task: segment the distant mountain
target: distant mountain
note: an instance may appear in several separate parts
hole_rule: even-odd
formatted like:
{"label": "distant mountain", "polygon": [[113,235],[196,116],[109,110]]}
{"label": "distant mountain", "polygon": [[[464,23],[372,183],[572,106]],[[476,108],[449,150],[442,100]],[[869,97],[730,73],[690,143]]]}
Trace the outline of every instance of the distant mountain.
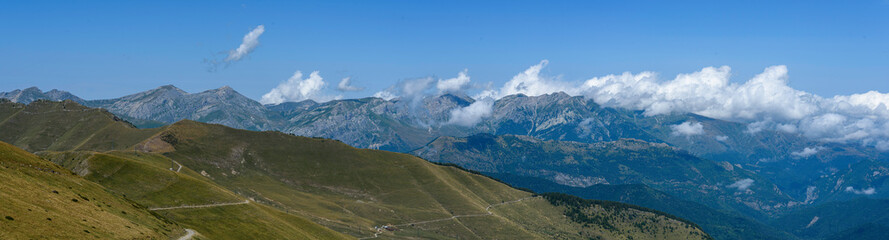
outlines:
{"label": "distant mountain", "polygon": [[34,101],[39,99],[43,99],[55,101],[71,100],[82,104],[86,101],[68,92],[55,89],[45,92],[36,87],[31,87],[23,90],[14,90],[10,92],[0,92],[0,98],[8,99],[13,102],[22,103],[26,104]]}
{"label": "distant mountain", "polygon": [[[507,96],[493,102],[490,114],[481,118],[478,124],[468,127],[449,123],[452,112],[476,102],[472,98],[459,94],[445,94],[413,99],[391,99],[370,98],[337,100],[321,103],[309,101],[264,106],[227,87],[196,93],[187,93],[172,86],[163,86],[156,89],[115,99],[84,101],[87,106],[104,108],[139,127],[158,127],[184,119],[221,124],[232,127],[253,130],[275,130],[302,136],[336,139],[355,147],[404,152],[414,151],[440,136],[464,137],[480,133],[524,135],[546,140],[573,141],[591,143],[631,138],[674,146],[705,159],[728,163],[736,167],[756,172],[778,186],[781,191],[799,202],[814,203],[828,200],[822,197],[836,193],[850,195],[823,183],[834,175],[847,170],[854,164],[866,160],[888,161],[889,155],[872,148],[858,145],[822,142],[810,139],[797,133],[752,128],[747,124],[719,120],[692,114],[675,114],[647,116],[640,111],[602,107],[591,99],[559,93],[536,96],[515,95]],[[20,99],[42,98],[49,99],[62,94],[35,94],[40,91],[17,91],[16,96],[38,96]],[[700,127],[700,131],[688,134],[676,133],[675,128],[683,124]],[[873,186],[878,192],[889,192],[884,186]],[[868,188],[872,186],[853,186],[857,188]],[[842,189],[851,186],[839,184]]]}
{"label": "distant mountain", "polygon": [[864,197],[880,199],[889,199],[889,163],[884,160],[871,160],[869,159],[850,164],[845,168],[839,168],[834,172],[827,173],[813,184],[808,194],[810,198],[816,199],[820,202],[835,201],[846,201]]}
{"label": "distant mountain", "polygon": [[650,141],[658,141],[654,137],[635,125],[631,120],[623,116],[621,112],[614,109],[601,107],[592,100],[581,97],[572,97],[562,92],[531,97],[520,94],[507,96],[494,102],[492,116],[475,127],[473,133],[490,133],[496,135],[502,135],[506,134],[530,136],[541,139],[567,141],[591,142],[612,141],[624,138],[632,138]]}
{"label": "distant mountain", "polygon": [[781,217],[773,221],[772,225],[790,231],[803,238],[808,239],[885,239],[889,225],[889,200],[883,199],[879,200],[873,199],[860,198],[854,200],[838,202],[832,202],[806,208]]}
{"label": "distant mountain", "polygon": [[105,100],[94,100],[85,102],[86,106],[106,109],[126,119],[139,119],[156,121],[162,123],[172,123],[184,119],[189,119],[202,122],[222,124],[233,127],[252,130],[267,130],[279,128],[280,116],[257,102],[240,94],[231,88],[226,86],[218,89],[209,90],[198,93],[188,93],[171,85],[166,85],[155,89],[118,98]]}
{"label": "distant mountain", "polygon": [[353,146],[394,151],[408,151],[416,148],[443,134],[453,134],[462,135],[461,129],[450,125],[441,124],[449,118],[449,110],[467,106],[473,101],[467,98],[446,94],[416,102],[396,100],[385,100],[378,98],[368,98],[331,101],[319,104],[301,111],[290,111],[282,113],[287,122],[281,131],[298,135],[337,139]]}
{"label": "distant mountain", "polygon": [[[764,129],[752,131],[747,124],[724,121],[691,114],[679,114],[645,117],[639,111],[631,114],[637,125],[663,141],[701,157],[718,161],[726,161],[734,165],[754,171],[774,182],[786,193],[801,201],[805,201],[809,187],[815,186],[816,190],[824,192],[828,190],[814,184],[819,180],[838,171],[843,171],[853,164],[864,160],[875,159],[889,160],[887,154],[870,147],[864,147],[859,145],[821,142],[807,138],[799,134]],[[702,130],[700,134],[686,135],[676,133],[672,128],[683,123],[700,124]],[[806,154],[800,154],[808,148],[810,152]],[[809,201],[822,201],[819,197]]]}
{"label": "distant mountain", "polygon": [[621,202],[640,206],[668,213],[698,223],[707,232],[716,239],[726,240],[731,239],[795,239],[793,235],[757,221],[743,216],[735,212],[714,209],[703,204],[678,198],[666,193],[652,188],[643,184],[621,184],[615,185],[599,184],[586,187],[575,187],[563,185],[544,179],[532,177],[526,177],[505,173],[484,173],[516,187],[526,188],[539,192],[554,192],[565,193],[588,199],[604,200]]}

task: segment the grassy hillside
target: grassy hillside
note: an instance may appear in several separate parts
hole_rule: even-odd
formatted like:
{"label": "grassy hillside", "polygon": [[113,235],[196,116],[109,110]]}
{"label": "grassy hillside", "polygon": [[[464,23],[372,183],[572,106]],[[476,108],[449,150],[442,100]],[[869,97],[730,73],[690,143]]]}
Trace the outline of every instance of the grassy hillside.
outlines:
{"label": "grassy hillside", "polygon": [[184,235],[184,230],[176,224],[149,211],[140,205],[108,192],[100,185],[86,180],[61,167],[6,143],[0,141],[0,216],[0,239],[167,239]]}
{"label": "grassy hillside", "polygon": [[[623,228],[609,229],[604,226],[578,224],[566,218],[557,218],[544,224],[552,226],[547,230],[488,211],[499,208],[500,204],[530,197],[530,193],[517,190],[487,177],[469,173],[458,168],[436,165],[406,154],[353,148],[338,141],[293,136],[276,132],[252,132],[190,121],[182,121],[170,126],[155,136],[170,146],[156,142],[153,146],[165,155],[205,175],[217,183],[260,202],[304,216],[335,230],[357,236],[369,236],[374,226],[395,225],[402,230],[383,233],[391,237],[460,238],[478,239],[505,238],[550,238],[555,235],[581,239],[580,232],[599,232],[616,236],[627,231]],[[541,212],[528,208],[517,210],[529,214],[525,218],[544,219],[546,215],[559,216],[558,212]],[[670,222],[661,222],[657,227],[670,228]],[[629,221],[629,218],[615,217],[615,222]],[[501,207],[519,207],[510,203]]]}
{"label": "grassy hillside", "polygon": [[100,184],[115,192],[153,209],[158,214],[162,215],[198,232],[203,236],[212,239],[244,239],[248,238],[267,239],[342,239],[347,237],[300,217],[255,203],[194,208],[175,208],[183,206],[199,206],[211,204],[243,203],[246,199],[216,184],[187,167],[180,167],[170,159],[162,155],[129,151],[114,151],[102,153],[85,151],[73,151],[69,152],[42,152],[41,156],[74,171],[87,179]]}
{"label": "grassy hillside", "polygon": [[54,102],[43,100],[38,100],[26,105],[8,102],[0,104],[0,134],[0,140],[17,146],[31,152],[47,150],[86,150],[101,151],[115,149],[125,149],[156,133],[160,129],[137,129],[130,124],[102,109],[87,108],[72,101]]}
{"label": "grassy hillside", "polygon": [[[664,214],[652,214],[653,210],[622,203],[597,200],[589,200],[562,193],[547,193],[542,196],[552,204],[563,208],[566,216],[575,222],[587,225],[600,225],[607,229],[625,229],[623,233],[627,239],[651,237],[678,239],[684,237],[710,239],[710,237],[700,232],[697,225],[689,221],[680,219]],[[582,236],[590,238],[601,238],[612,239],[619,238],[619,236],[600,236],[595,232],[581,232]],[[670,227],[662,227],[664,222],[669,222]],[[623,221],[616,221],[616,219],[628,219]]]}

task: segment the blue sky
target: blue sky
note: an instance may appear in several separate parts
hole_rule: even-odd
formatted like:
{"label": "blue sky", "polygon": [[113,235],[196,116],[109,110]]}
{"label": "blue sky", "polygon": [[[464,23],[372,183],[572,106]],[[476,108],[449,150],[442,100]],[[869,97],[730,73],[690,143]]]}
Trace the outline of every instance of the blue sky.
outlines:
{"label": "blue sky", "polygon": [[[138,1],[102,2],[80,1],[4,1],[0,6],[0,92],[37,85],[44,90],[55,88],[67,90],[87,99],[111,98],[170,84],[195,92],[227,85],[256,100],[300,69],[305,75],[318,70],[328,85],[327,92],[352,97],[368,96],[403,79],[431,76],[450,79],[466,68],[473,82],[501,85],[515,75],[546,58],[550,63],[542,72],[565,81],[581,81],[602,75],[646,71],[658,72],[665,81],[679,73],[695,72],[704,67],[728,65],[732,68],[732,81],[743,82],[771,65],[787,65],[791,87],[824,96],[872,91],[889,92],[889,0],[820,2],[812,1],[584,1],[580,2],[510,1],[479,3],[475,1],[366,1],[344,2]],[[258,47],[248,56],[214,72],[207,71],[206,58],[223,58],[227,51],[237,48],[245,34],[260,24],[266,28]],[[342,77],[352,77],[352,84],[368,88],[362,92],[337,93],[332,90]]]}

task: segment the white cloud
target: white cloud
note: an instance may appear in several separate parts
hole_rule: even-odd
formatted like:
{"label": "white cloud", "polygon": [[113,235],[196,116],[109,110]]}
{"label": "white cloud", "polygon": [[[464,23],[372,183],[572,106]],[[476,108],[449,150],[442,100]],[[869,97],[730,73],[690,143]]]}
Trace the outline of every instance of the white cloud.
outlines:
{"label": "white cloud", "polygon": [[752,185],[754,183],[754,179],[747,178],[745,179],[739,180],[727,186],[727,187],[732,188],[736,188],[741,191],[745,191],[749,189]]}
{"label": "white cloud", "polygon": [[637,74],[625,73],[619,76],[613,75],[588,80],[582,85],[585,95],[604,105],[623,107],[644,110],[647,115],[667,114],[677,112],[689,112],[720,119],[741,120],[756,120],[766,116],[778,119],[798,119],[815,111],[815,107],[806,100],[813,95],[787,87],[787,69],[783,66],[769,67],[763,72],[744,84],[729,83],[730,69],[727,65],[718,68],[708,67],[692,74],[681,74],[671,81],[658,82],[655,74],[648,72]]}
{"label": "white cloud", "polygon": [[450,114],[450,118],[446,124],[453,124],[468,127],[474,126],[480,122],[485,118],[491,116],[492,112],[493,100],[489,99],[484,99],[475,102],[465,107],[461,108],[453,109]]}
{"label": "white cloud", "polygon": [[847,192],[850,192],[859,195],[872,195],[876,193],[874,188],[872,187],[866,189],[862,189],[858,190],[851,186],[849,186],[845,188],[846,193]]}
{"label": "white cloud", "polygon": [[766,68],[762,73],[743,83],[730,83],[730,68],[726,66],[717,68],[708,67],[692,74],[681,74],[669,81],[659,82],[655,73],[645,72],[636,74],[626,73],[589,79],[578,87],[579,94],[592,98],[598,103],[607,106],[641,110],[647,115],[678,113],[693,113],[718,119],[748,123],[747,133],[755,133],[765,130],[775,130],[790,133],[799,133],[815,139],[836,142],[857,142],[889,150],[889,94],[872,91],[866,93],[826,98],[788,87],[789,77],[787,67],[779,65]]}
{"label": "white cloud", "polygon": [[756,121],[758,122],[754,122],[747,124],[747,128],[745,131],[746,133],[751,134],[759,133],[767,128],[770,122],[771,121]]}
{"label": "white cloud", "polygon": [[344,91],[342,92],[351,91],[362,91],[366,88],[362,87],[351,86],[351,77],[345,77],[338,83],[337,88],[338,91]]}
{"label": "white cloud", "polygon": [[434,85],[435,81],[432,77],[426,77],[420,78],[402,80],[386,89],[374,94],[374,96],[389,100],[397,98],[410,102],[415,103],[427,96],[431,94],[431,89]]}
{"label": "white cloud", "polygon": [[265,30],[264,25],[259,25],[244,36],[242,42],[238,48],[229,51],[228,56],[223,60],[226,62],[230,62],[237,61],[248,55],[250,53],[259,45],[259,37],[263,34]]}
{"label": "white cloud", "polygon": [[797,131],[797,126],[793,124],[787,123],[789,124],[778,124],[776,127],[777,130],[782,131],[788,133],[796,133]]}
{"label": "white cloud", "polygon": [[791,155],[801,158],[807,158],[817,153],[824,148],[819,146],[818,146],[816,147],[807,147],[797,152],[792,152]]}
{"label": "white cloud", "polygon": [[265,31],[264,25],[259,25],[253,29],[244,36],[240,45],[235,49],[228,51],[226,57],[221,59],[218,56],[211,59],[204,59],[204,61],[207,65],[207,71],[214,72],[221,66],[224,68],[228,66],[232,63],[240,60],[250,54],[259,44],[259,38]]}
{"label": "white cloud", "polygon": [[686,137],[696,135],[700,135],[704,133],[703,126],[700,122],[684,122],[677,125],[671,125],[672,133],[673,135],[677,135],[686,136]]}
{"label": "white cloud", "polygon": [[380,98],[387,101],[397,98],[397,96],[390,92],[383,90],[385,91],[381,91],[374,94],[373,97]]}
{"label": "white cloud", "polygon": [[399,98],[407,101],[416,102],[428,96],[449,92],[457,92],[466,90],[470,88],[470,78],[468,74],[468,70],[465,69],[458,73],[457,77],[453,78],[436,80],[432,77],[416,78],[403,80],[385,89],[374,94],[374,96],[386,99],[390,99]]}
{"label": "white cloud", "polygon": [[717,136],[714,138],[718,141],[723,142],[727,141],[729,137],[724,135],[720,135],[722,136]]}
{"label": "white cloud", "polygon": [[468,69],[465,69],[459,73],[457,77],[448,79],[442,79],[438,80],[436,86],[440,93],[451,92],[457,92],[462,91],[468,89],[470,81],[470,77],[468,75]]}
{"label": "white cloud", "polygon": [[550,77],[543,76],[539,73],[548,64],[548,60],[542,60],[541,62],[528,68],[515,76],[503,85],[499,91],[491,90],[485,91],[478,95],[480,97],[490,97],[497,99],[510,95],[521,94],[529,96],[536,96],[559,92],[565,92],[572,95],[579,95],[578,88],[569,83],[562,82]]}
{"label": "white cloud", "polygon": [[322,95],[320,92],[326,84],[323,80],[318,71],[312,72],[308,78],[303,79],[303,74],[299,71],[298,71],[286,81],[281,83],[269,92],[262,96],[260,102],[264,104],[279,104],[285,102],[293,102],[307,100],[309,99],[321,102],[340,98]]}

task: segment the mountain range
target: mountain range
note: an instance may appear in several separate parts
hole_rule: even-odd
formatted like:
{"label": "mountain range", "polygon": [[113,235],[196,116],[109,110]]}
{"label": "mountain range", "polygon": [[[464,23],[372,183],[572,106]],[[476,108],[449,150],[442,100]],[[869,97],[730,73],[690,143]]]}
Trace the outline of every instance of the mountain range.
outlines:
{"label": "mountain range", "polygon": [[[649,116],[640,111],[601,106],[591,99],[559,93],[536,96],[514,95],[504,97],[491,103],[491,111],[474,124],[455,124],[452,120],[454,111],[471,106],[476,100],[459,93],[445,93],[418,99],[391,99],[369,98],[336,100],[320,103],[309,100],[265,106],[227,87],[191,94],[170,85],[144,92],[107,100],[83,100],[69,93],[56,90],[44,93],[34,87],[0,94],[14,102],[26,103],[39,99],[58,100],[69,99],[89,107],[102,108],[138,128],[161,127],[185,119],[249,130],[277,131],[300,136],[334,139],[354,147],[411,153],[436,162],[453,163],[468,169],[493,174],[511,174],[516,177],[528,177],[570,188],[593,188],[598,184],[643,184],[681,199],[763,222],[812,206],[864,197],[877,199],[889,196],[887,154],[871,147],[813,140],[797,133],[757,129],[747,124],[714,119],[694,114],[673,114]],[[487,143],[473,144],[460,148],[444,148],[470,139],[489,139]],[[636,167],[613,162],[627,157],[641,160]],[[615,160],[582,159],[590,154]],[[690,132],[676,130],[684,126],[697,128]],[[657,159],[673,159],[666,166]],[[497,141],[524,146],[505,145]],[[534,162],[524,160],[536,156]]]}

